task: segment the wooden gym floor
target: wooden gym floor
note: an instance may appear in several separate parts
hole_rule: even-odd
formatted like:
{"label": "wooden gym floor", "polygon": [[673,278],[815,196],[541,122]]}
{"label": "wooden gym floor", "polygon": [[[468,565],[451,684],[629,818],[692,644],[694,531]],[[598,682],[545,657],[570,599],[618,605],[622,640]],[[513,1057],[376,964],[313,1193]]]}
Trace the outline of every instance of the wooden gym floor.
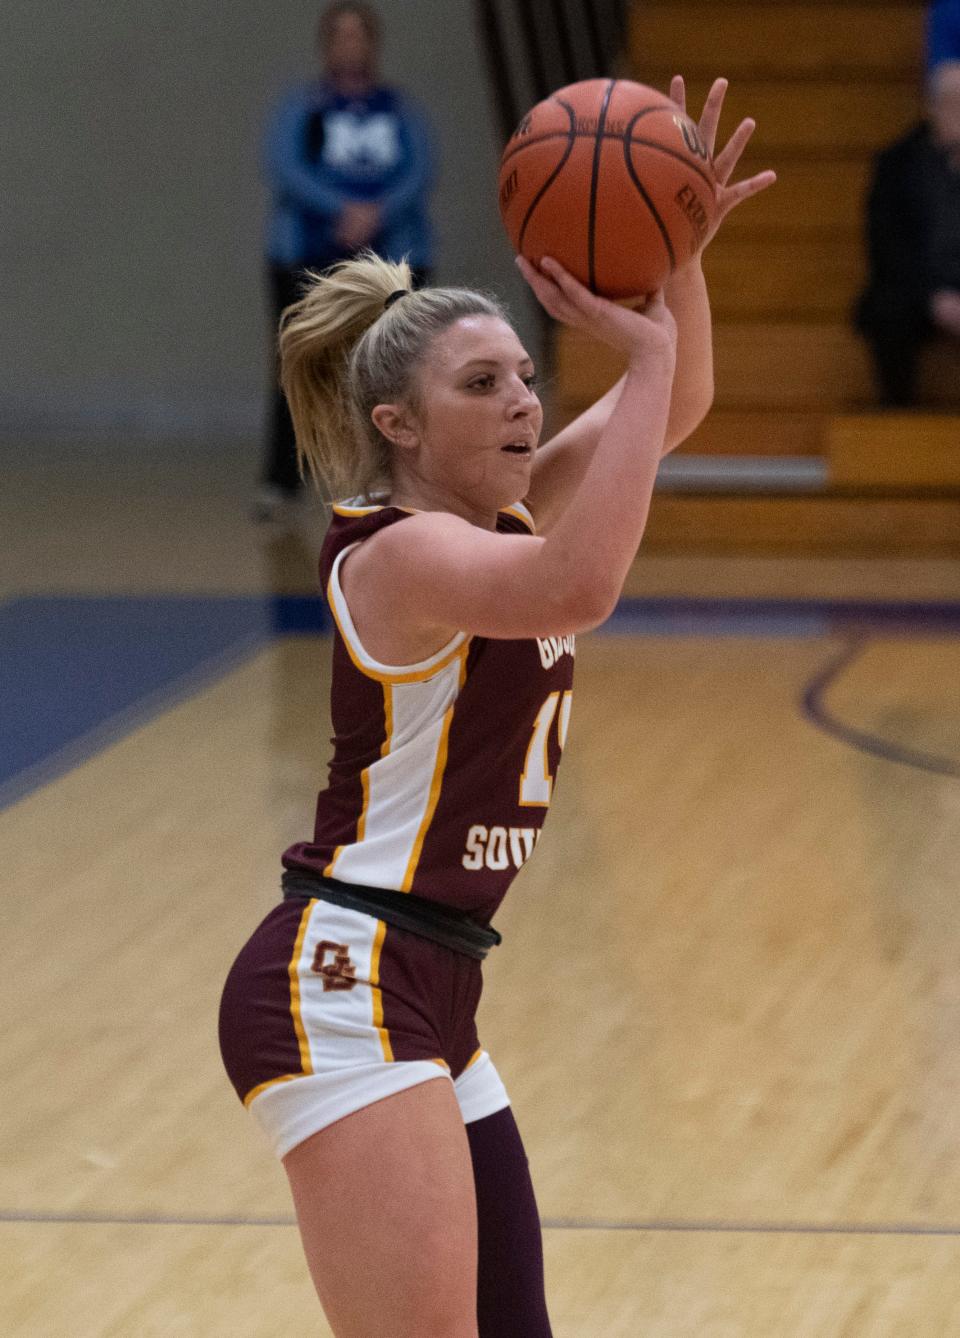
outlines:
{"label": "wooden gym floor", "polygon": [[[606,631],[582,638],[568,753],[544,840],[497,918],[506,942],[490,959],[480,1030],[508,1085],[527,1141],[544,1221],[549,1293],[557,1338],[929,1338],[960,1333],[960,973],[960,567],[946,562],[640,558],[623,612]],[[282,1176],[227,1084],[216,1053],[215,1012],[222,977],[236,949],[276,896],[278,852],[307,829],[327,743],[325,647],[308,593],[321,520],[307,509],[290,531],[257,530],[244,517],[254,463],[248,451],[8,442],[2,447],[0,657],[6,752],[0,782],[4,936],[0,1215],[0,1332],[15,1338],[241,1338],[326,1331],[305,1272]]]}

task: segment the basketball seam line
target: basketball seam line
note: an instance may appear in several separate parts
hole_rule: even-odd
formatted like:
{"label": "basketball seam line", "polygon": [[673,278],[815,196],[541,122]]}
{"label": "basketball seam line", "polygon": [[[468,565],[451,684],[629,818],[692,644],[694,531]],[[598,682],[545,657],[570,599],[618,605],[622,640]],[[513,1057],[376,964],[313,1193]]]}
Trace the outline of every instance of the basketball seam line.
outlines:
{"label": "basketball seam line", "polygon": [[[641,146],[673,157],[696,172],[715,195],[715,183],[706,171],[698,166],[691,158],[658,142],[645,139],[628,139],[623,135],[604,131],[602,137],[606,142],[611,140],[624,143],[625,147]],[[529,140],[515,149],[507,156],[511,158],[524,149],[554,139],[565,139],[569,142],[571,138],[569,132],[558,132],[549,133]],[[588,134],[574,132],[572,140],[597,138]],[[505,156],[504,163],[509,159]]]}
{"label": "basketball seam line", "polygon": [[656,111],[669,110],[664,107],[647,107],[636,113],[630,120],[624,133],[620,134],[606,131],[605,125],[609,107],[617,80],[609,80],[598,116],[597,128],[592,135],[578,131],[576,117],[571,105],[555,95],[553,99],[565,110],[571,122],[567,131],[553,131],[528,139],[505,154],[503,161],[507,162],[525,148],[554,139],[566,139],[566,146],[562,157],[529,206],[519,232],[517,248],[521,252],[526,232],[536,208],[559,175],[569,158],[577,139],[594,139],[594,147],[588,215],[588,282],[591,292],[596,292],[595,244],[596,238],[596,212],[598,196],[600,163],[603,143],[608,140],[622,141],[628,174],[655,222],[668,255],[671,274],[676,270],[676,254],[668,230],[650,196],[640,180],[631,159],[631,150],[634,144],[663,153],[693,170],[715,195],[715,186],[706,172],[688,157],[655,141],[633,138],[634,129],[640,120]]}
{"label": "basketball seam line", "polygon": [[603,132],[611,97],[617,81],[611,79],[605,92],[599,113],[594,148],[589,205],[588,224],[588,274],[590,291],[596,294],[595,251],[596,219],[596,208],[599,183],[600,163],[604,137]]}
{"label": "basketball seam line", "polygon": [[631,147],[637,145],[649,148],[663,153],[676,159],[697,173],[710,188],[715,196],[715,184],[705,170],[697,166],[690,156],[681,153],[657,142],[644,139],[625,139],[625,143]]}
{"label": "basketball seam line", "polygon": [[660,232],[667,251],[670,264],[670,272],[673,273],[676,268],[676,257],[668,231],[650,197],[636,173],[630,155],[630,134],[635,123],[635,119],[629,125],[627,134],[623,138],[625,163],[629,174],[639,194],[646,204]]}
{"label": "basketball seam line", "polygon": [[538,192],[528,209],[521,226],[516,249],[522,253],[523,242],[526,230],[532,216],[538,204],[557,177],[570,156],[576,139],[575,128],[576,119],[572,107],[558,99],[570,118],[571,127],[567,137],[567,146],[559,163]]}
{"label": "basketball seam line", "polygon": [[[596,139],[600,132],[582,132],[577,130],[574,117],[573,130],[557,130],[526,138],[511,149],[506,149],[500,162],[505,163],[525,148],[557,138],[568,139],[572,136],[575,139]],[[643,108],[633,119],[631,126],[644,116],[657,111],[669,110],[664,107]],[[604,139],[622,140],[624,136],[615,132],[603,130],[602,135]],[[572,109],[569,104],[555,99],[571,115]],[[647,141],[634,141],[638,143],[647,143]]]}

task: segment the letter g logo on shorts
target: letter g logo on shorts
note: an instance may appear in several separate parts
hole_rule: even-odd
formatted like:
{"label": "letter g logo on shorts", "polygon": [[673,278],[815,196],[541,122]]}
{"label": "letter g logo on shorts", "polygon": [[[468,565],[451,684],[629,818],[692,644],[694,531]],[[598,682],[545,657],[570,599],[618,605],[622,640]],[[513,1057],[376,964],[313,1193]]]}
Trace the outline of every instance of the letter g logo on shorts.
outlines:
{"label": "letter g logo on shorts", "polygon": [[[335,990],[352,990],[356,985],[356,966],[351,960],[349,946],[324,940],[317,945],[311,970],[322,977],[324,992]],[[332,956],[332,961],[327,960],[328,954]]]}

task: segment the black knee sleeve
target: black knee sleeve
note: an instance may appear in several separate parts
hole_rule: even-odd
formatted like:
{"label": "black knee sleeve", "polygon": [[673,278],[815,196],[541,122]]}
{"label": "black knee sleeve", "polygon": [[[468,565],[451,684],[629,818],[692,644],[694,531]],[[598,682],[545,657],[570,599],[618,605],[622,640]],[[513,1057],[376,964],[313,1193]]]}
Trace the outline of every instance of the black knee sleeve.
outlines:
{"label": "black knee sleeve", "polygon": [[523,1144],[510,1107],[466,1126],[474,1170],[478,1217],[478,1323],[480,1338],[552,1338],[545,1300],[541,1229],[539,1216]]}

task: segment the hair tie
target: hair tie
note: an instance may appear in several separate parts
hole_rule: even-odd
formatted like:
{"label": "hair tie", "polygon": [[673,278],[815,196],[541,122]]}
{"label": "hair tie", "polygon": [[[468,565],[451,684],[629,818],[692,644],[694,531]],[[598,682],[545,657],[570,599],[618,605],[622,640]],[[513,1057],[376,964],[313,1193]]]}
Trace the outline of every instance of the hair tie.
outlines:
{"label": "hair tie", "polygon": [[407,289],[399,289],[394,291],[385,299],[384,306],[384,310],[388,309],[397,301],[408,294],[411,290]]}

